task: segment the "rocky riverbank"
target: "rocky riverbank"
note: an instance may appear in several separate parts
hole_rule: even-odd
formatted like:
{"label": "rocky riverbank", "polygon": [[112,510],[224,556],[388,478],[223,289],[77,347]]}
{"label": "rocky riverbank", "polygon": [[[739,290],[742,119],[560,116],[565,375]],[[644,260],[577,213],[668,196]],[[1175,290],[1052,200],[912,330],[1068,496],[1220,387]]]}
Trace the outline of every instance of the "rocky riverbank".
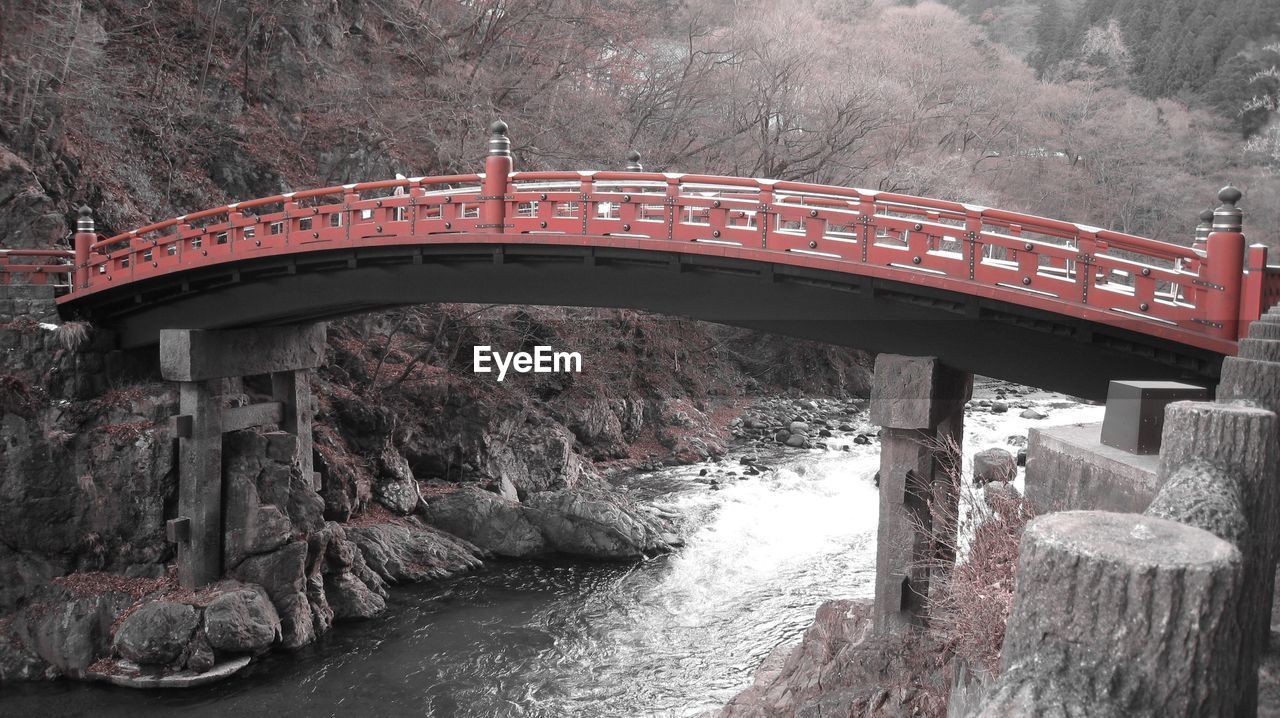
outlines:
{"label": "rocky riverbank", "polygon": [[1026,429],[1064,411],[1084,419],[1092,409],[1069,398],[1002,381],[979,378],[965,410],[967,462],[959,480],[962,504],[970,507],[958,520],[960,531],[968,537],[959,566],[936,594],[931,594],[933,622],[929,628],[899,635],[877,636],[872,629],[872,606],[869,600],[833,597],[817,609],[813,623],[797,642],[777,646],[755,671],[751,685],[729,701],[717,715],[723,718],[771,718],[777,716],[863,715],[868,716],[946,716],[951,691],[995,673],[1013,586],[1013,574],[1021,530],[1033,512],[1020,495],[1020,467],[1025,463]]}
{"label": "rocky riverbank", "polygon": [[[163,675],[183,684],[270,648],[295,649],[313,642],[337,621],[372,617],[384,610],[388,585],[448,578],[496,559],[532,559],[560,554],[604,560],[634,560],[665,551],[681,540],[673,517],[631,499],[604,478],[608,473],[715,458],[733,441],[776,442],[784,426],[791,445],[818,445],[841,427],[838,419],[820,418],[819,403],[764,402],[744,418],[736,418],[754,394],[787,388],[752,376],[762,361],[800,360],[819,369],[797,373],[807,385],[847,395],[865,389],[865,372],[856,355],[816,347],[805,357],[802,347],[690,323],[619,313],[567,318],[562,310],[445,307],[334,325],[330,331],[331,360],[312,382],[317,401],[314,460],[319,482],[306,481],[292,461],[294,438],[285,432],[247,430],[228,434],[223,442],[226,581],[196,594],[178,590],[172,578],[173,549],[163,530],[175,511],[176,479],[168,417],[177,413],[175,391],[159,380],[148,355],[115,351],[108,332],[14,320],[0,329],[7,346],[1,428],[8,446],[0,458],[0,567],[6,577],[0,600],[0,679],[104,678],[134,685],[153,685]],[[459,358],[470,344],[515,345],[531,332],[562,345],[581,346],[602,332],[631,337],[632,351],[600,355],[595,372],[571,378],[532,376],[498,385],[478,379]],[[223,387],[229,406],[262,401],[270,388],[252,378]],[[215,616],[211,636],[209,612],[216,603],[257,607]],[[716,354],[699,362],[685,357],[689,346],[716,346]],[[683,367],[675,372],[653,366],[653,355],[669,353]],[[745,340],[756,344],[757,358],[747,362],[732,347]],[[218,632],[255,637],[240,644],[221,639]],[[758,357],[759,346],[773,347],[773,356]]]}

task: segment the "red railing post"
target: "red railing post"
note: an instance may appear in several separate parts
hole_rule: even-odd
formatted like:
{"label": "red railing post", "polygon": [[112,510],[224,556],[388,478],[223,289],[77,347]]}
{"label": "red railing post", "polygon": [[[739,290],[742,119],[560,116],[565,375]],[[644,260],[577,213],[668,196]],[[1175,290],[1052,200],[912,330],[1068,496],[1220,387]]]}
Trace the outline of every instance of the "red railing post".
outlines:
{"label": "red railing post", "polygon": [[488,229],[496,233],[503,233],[505,222],[505,197],[513,164],[510,151],[510,141],[507,135],[508,127],[504,121],[496,120],[490,127],[489,149],[485,164],[485,174],[482,186],[482,199],[479,228]]}
{"label": "red railing post", "polygon": [[1202,253],[1206,250],[1207,240],[1212,228],[1214,213],[1213,209],[1206,209],[1201,212],[1199,216],[1200,221],[1196,228],[1192,248],[1197,251]]}
{"label": "red railing post", "polygon": [[87,206],[83,206],[79,209],[74,240],[74,263],[72,292],[88,287],[89,272],[88,265],[91,247],[96,238],[96,229],[91,209]]}
{"label": "red railing post", "polygon": [[1200,278],[1209,284],[1202,318],[1215,336],[1232,341],[1238,338],[1244,266],[1245,238],[1242,232],[1242,212],[1236,205],[1243,195],[1238,189],[1228,186],[1219,191],[1219,199],[1223,204],[1214,210],[1212,230],[1207,239],[1206,258]]}
{"label": "red railing post", "polygon": [[1244,277],[1239,318],[1238,333],[1241,338],[1247,334],[1249,323],[1258,319],[1266,308],[1262,305],[1268,253],[1266,245],[1255,244],[1248,247],[1246,258],[1247,273]]}

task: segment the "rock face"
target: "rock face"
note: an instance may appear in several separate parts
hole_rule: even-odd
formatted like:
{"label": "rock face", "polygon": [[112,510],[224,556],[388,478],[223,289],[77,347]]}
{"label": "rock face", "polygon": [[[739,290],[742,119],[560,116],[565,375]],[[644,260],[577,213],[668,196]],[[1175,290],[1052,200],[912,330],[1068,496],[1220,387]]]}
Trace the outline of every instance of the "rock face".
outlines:
{"label": "rock face", "polygon": [[271,552],[286,544],[295,532],[309,532],[322,526],[322,500],[310,485],[302,480],[293,461],[296,438],[287,432],[245,430],[229,433],[224,440],[223,465],[225,491],[224,530],[225,564],[233,567],[249,556]]}
{"label": "rock face", "polygon": [[247,558],[231,572],[232,576],[244,583],[261,585],[266,592],[279,615],[282,635],[282,644],[285,648],[294,649],[311,642],[314,638],[313,615],[306,591],[306,576],[307,542],[295,541],[274,552]]}
{"label": "rock face", "polygon": [[535,494],[528,499],[526,513],[531,523],[539,529],[549,546],[563,553],[609,559],[634,559],[665,550],[678,541],[674,528],[667,521],[646,512],[619,495],[588,491],[562,490]]}
{"label": "rock face", "polygon": [[1001,448],[989,448],[974,454],[973,459],[973,480],[975,485],[980,486],[990,483],[1011,481],[1017,476],[1017,464],[1014,456],[1006,450]]}
{"label": "rock face", "polygon": [[144,605],[126,618],[115,634],[113,647],[119,655],[141,665],[169,666],[179,663],[186,655],[199,620],[195,610],[191,605],[162,601],[156,601]]}
{"label": "rock face", "polygon": [[368,566],[361,551],[347,536],[343,526],[330,522],[324,529],[312,535],[310,544],[311,582],[312,591],[318,590],[325,598],[334,619],[368,619],[385,609],[386,581]]}
{"label": "rock face", "polygon": [[[65,406],[41,406],[33,387],[9,376],[0,389],[0,431],[6,447],[0,454],[0,577],[0,615],[12,610],[48,579],[77,570],[105,570],[142,576],[163,571],[159,563],[172,552],[164,536],[165,505],[176,493],[171,445],[167,433],[157,426],[177,409],[174,393],[160,386],[116,390],[90,402],[75,402]],[[49,333],[36,327],[32,332],[0,329],[0,361],[13,361],[18,354],[37,358],[54,354]],[[53,388],[77,373],[70,360],[46,363],[41,385]],[[102,355],[86,355],[102,370]],[[20,339],[16,346],[4,347],[5,339]]]}
{"label": "rock face", "polygon": [[502,497],[473,485],[464,485],[456,491],[434,498],[426,508],[425,517],[430,524],[472,543],[488,552],[505,557],[525,557],[547,553],[548,547],[540,530],[531,523],[520,503]]}
{"label": "rock face", "polygon": [[204,612],[204,633],[211,647],[217,650],[232,653],[260,653],[282,638],[282,628],[280,619],[265,590],[255,585],[246,585],[222,594],[209,603]]}
{"label": "rock face", "polygon": [[0,233],[6,248],[24,248],[53,246],[64,236],[66,229],[62,214],[36,179],[36,175],[28,164],[4,147],[0,145]]}

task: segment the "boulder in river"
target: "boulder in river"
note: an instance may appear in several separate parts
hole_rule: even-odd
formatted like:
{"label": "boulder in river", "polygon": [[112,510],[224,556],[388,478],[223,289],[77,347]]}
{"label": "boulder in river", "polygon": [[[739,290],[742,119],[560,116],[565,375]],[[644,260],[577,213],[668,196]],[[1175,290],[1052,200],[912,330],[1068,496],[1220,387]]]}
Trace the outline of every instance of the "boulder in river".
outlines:
{"label": "boulder in river", "polygon": [[362,526],[346,526],[345,531],[346,537],[357,545],[369,568],[387,582],[416,581],[446,578],[480,567],[482,550],[469,542],[423,524],[411,517],[394,523],[380,523]]}
{"label": "boulder in river", "polygon": [[1039,420],[1047,418],[1047,415],[1033,408],[1027,408],[1020,413],[1020,417],[1024,419]]}
{"label": "boulder in river", "polygon": [[428,523],[472,543],[493,554],[509,557],[525,557],[546,553],[548,548],[541,532],[529,521],[520,502],[509,500],[472,484],[465,484],[452,492],[433,498],[424,513]]}
{"label": "boulder in river", "polygon": [[527,500],[526,513],[531,523],[540,530],[549,546],[562,553],[609,559],[632,559],[667,550],[678,541],[674,527],[667,521],[641,508],[621,495],[597,491],[569,489],[536,493]]}
{"label": "boulder in river", "polygon": [[174,665],[184,658],[199,622],[199,617],[191,605],[166,601],[155,601],[144,605],[128,616],[120,626],[115,635],[113,647],[120,656],[141,665],[154,665],[165,666]]}
{"label": "boulder in river", "polygon": [[1004,448],[993,447],[975,453],[973,457],[973,468],[974,484],[980,486],[994,482],[1005,482],[1013,480],[1017,473],[1017,467],[1014,456]]}
{"label": "boulder in river", "polygon": [[265,650],[282,637],[282,632],[280,619],[265,590],[257,585],[240,585],[219,595],[211,601],[205,610],[204,619],[204,633],[212,647],[217,650],[232,653],[258,653]]}
{"label": "boulder in river", "polygon": [[1004,401],[996,401],[991,404],[991,409],[992,413],[1006,413],[1009,409],[1008,403]]}

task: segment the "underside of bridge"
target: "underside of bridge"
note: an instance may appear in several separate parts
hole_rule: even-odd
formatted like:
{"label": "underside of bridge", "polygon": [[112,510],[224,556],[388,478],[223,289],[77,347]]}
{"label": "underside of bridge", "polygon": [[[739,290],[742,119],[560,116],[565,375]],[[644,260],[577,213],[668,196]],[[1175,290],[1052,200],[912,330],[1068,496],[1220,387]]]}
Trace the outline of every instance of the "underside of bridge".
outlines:
{"label": "underside of bridge", "polygon": [[399,306],[440,302],[467,302],[629,308],[723,323],[878,352],[937,357],[951,367],[1096,400],[1105,399],[1109,380],[1120,378],[1177,380],[1216,386],[1222,355],[1120,328],[916,284],[764,262],[647,250],[535,244],[458,244],[393,246],[266,257],[190,270],[95,293],[60,307],[65,316],[85,318],[118,331],[122,348],[156,344],[161,329],[209,329],[275,325],[325,319]]}

